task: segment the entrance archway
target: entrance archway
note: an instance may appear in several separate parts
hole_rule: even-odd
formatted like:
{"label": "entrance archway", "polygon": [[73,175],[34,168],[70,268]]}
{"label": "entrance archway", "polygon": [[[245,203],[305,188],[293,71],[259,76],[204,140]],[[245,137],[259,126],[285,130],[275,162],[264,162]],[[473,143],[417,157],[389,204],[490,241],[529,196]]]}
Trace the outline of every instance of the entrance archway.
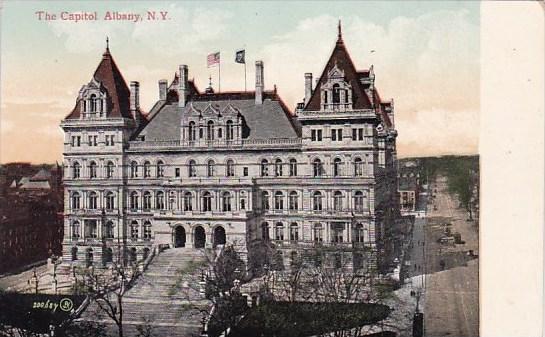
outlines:
{"label": "entrance archway", "polygon": [[185,230],[182,226],[178,226],[175,230],[175,240],[174,245],[176,248],[179,247],[185,247],[186,239],[186,234]]}
{"label": "entrance archway", "polygon": [[214,246],[220,245],[224,245],[226,242],[226,236],[225,229],[221,226],[219,226],[214,229]]}
{"label": "entrance archway", "polygon": [[195,248],[204,248],[205,246],[206,239],[206,235],[204,230],[203,227],[199,226],[197,226],[194,231],[194,244]]}

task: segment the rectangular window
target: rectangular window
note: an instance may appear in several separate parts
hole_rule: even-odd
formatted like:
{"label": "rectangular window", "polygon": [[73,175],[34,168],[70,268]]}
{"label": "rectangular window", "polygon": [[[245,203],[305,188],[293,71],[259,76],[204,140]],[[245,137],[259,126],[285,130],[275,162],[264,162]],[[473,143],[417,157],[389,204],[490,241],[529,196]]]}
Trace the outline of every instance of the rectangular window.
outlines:
{"label": "rectangular window", "polygon": [[331,129],[331,140],[334,141],[342,141],[342,129]]}
{"label": "rectangular window", "polygon": [[88,146],[93,146],[93,136],[89,135],[88,138]]}
{"label": "rectangular window", "polygon": [[352,140],[355,141],[357,140],[357,133],[358,129],[353,128],[352,131]]}
{"label": "rectangular window", "polygon": [[311,130],[311,141],[316,141],[317,137],[316,139],[316,130]]}
{"label": "rectangular window", "polygon": [[175,168],[175,177],[180,177],[181,174],[180,169],[181,168]]}
{"label": "rectangular window", "polygon": [[317,130],[317,141],[322,141],[322,130]]}
{"label": "rectangular window", "polygon": [[243,167],[243,176],[248,176],[248,167]]}
{"label": "rectangular window", "polygon": [[365,129],[362,128],[358,129],[358,138],[359,140],[363,140],[364,138],[364,130]]}
{"label": "rectangular window", "polygon": [[336,141],[337,139],[337,130],[335,129],[331,129],[331,139],[332,141]]}
{"label": "rectangular window", "polygon": [[342,129],[338,129],[337,131],[337,135],[338,141],[342,141],[343,136],[342,133],[343,130]]}

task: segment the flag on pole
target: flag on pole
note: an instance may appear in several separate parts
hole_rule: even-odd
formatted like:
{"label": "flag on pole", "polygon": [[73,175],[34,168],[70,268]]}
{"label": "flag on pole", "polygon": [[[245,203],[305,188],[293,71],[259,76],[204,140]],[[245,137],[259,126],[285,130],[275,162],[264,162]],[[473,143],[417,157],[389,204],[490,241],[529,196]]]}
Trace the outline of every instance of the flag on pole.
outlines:
{"label": "flag on pole", "polygon": [[216,53],[209,54],[207,57],[207,67],[211,67],[215,65],[220,63],[220,52],[216,52]]}
{"label": "flag on pole", "polygon": [[238,63],[245,64],[245,49],[236,51],[235,58],[235,62]]}

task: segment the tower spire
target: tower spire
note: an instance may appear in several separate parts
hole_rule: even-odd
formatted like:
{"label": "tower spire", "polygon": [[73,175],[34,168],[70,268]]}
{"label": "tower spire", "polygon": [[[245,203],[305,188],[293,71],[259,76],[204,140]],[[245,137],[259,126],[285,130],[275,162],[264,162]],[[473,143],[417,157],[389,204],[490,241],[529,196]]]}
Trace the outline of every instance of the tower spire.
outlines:
{"label": "tower spire", "polygon": [[342,32],[341,19],[339,19],[338,24],[338,41],[342,41]]}
{"label": "tower spire", "polygon": [[109,38],[110,37],[106,36],[106,50],[110,51],[109,50]]}

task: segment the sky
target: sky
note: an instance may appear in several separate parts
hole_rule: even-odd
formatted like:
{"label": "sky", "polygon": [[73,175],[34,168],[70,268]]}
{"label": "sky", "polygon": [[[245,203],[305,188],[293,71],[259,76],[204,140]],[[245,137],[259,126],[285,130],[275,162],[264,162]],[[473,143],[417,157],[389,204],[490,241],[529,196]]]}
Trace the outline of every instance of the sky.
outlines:
{"label": "sky", "polygon": [[[58,1],[26,2],[4,1],[1,8],[0,75],[0,162],[27,161],[37,163],[61,161],[63,136],[59,123],[72,110],[80,87],[89,82],[105,48],[107,35],[110,42],[110,50],[127,83],[134,80],[140,82],[140,103],[143,110],[148,111],[158,98],[158,79],[172,79],[179,64],[188,64],[190,76],[201,90],[207,86],[211,75],[214,88],[218,90],[218,68],[206,68],[206,54],[221,51],[221,90],[244,90],[244,65],[234,63],[234,52],[239,49],[246,49],[248,90],[253,90],[255,83],[255,60],[264,61],[266,90],[271,90],[275,84],[280,95],[292,110],[304,96],[304,73],[311,72],[316,79],[321,73],[335,45],[338,19],[342,21],[343,38],[357,69],[367,69],[373,64],[377,85],[383,100],[394,98],[398,151],[399,157],[477,153],[479,136],[479,5],[478,1],[365,2],[343,1],[295,2],[126,2]],[[145,15],[147,11],[168,11],[168,19],[152,21],[103,21],[106,11]],[[77,22],[59,19],[62,13],[97,12],[98,20]],[[57,15],[57,20],[39,20],[37,10]]]}

